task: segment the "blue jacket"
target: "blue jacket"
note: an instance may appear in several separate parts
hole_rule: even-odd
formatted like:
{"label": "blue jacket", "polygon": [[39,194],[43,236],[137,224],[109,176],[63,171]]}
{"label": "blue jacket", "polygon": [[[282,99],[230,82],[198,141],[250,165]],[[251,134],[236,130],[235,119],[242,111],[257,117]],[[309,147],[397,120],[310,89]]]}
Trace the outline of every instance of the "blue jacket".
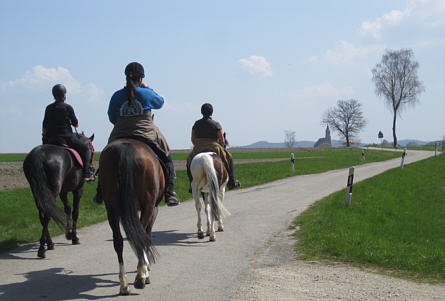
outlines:
{"label": "blue jacket", "polygon": [[151,112],[151,109],[160,109],[164,103],[164,98],[158,95],[155,91],[148,87],[136,87],[136,102],[133,106],[129,107],[128,105],[128,101],[126,92],[124,88],[115,92],[112,97],[109,104],[108,111],[108,116],[111,123],[115,124],[117,117],[122,116],[133,116],[142,115],[148,112]]}

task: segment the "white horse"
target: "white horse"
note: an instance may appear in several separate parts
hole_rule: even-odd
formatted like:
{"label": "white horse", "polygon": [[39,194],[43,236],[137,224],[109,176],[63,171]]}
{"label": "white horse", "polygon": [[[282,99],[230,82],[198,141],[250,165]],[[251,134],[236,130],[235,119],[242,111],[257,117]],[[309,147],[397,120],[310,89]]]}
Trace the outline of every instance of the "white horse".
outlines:
{"label": "white horse", "polygon": [[210,152],[204,152],[196,155],[192,160],[190,166],[190,171],[193,178],[191,185],[192,189],[192,194],[195,201],[195,205],[197,212],[198,219],[197,223],[198,233],[198,238],[203,239],[204,237],[201,220],[201,208],[200,193],[203,197],[203,200],[207,217],[207,234],[209,237],[209,241],[215,241],[214,221],[218,220],[218,231],[224,231],[224,227],[222,221],[222,216],[228,215],[230,214],[224,206],[222,202],[224,198],[225,188],[228,181],[228,176],[227,171],[222,161],[216,153]]}

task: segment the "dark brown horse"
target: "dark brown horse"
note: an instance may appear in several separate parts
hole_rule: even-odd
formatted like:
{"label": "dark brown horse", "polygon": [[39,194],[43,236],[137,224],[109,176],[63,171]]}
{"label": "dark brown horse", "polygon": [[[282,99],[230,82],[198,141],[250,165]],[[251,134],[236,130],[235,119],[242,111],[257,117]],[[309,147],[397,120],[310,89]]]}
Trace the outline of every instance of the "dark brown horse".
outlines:
{"label": "dark brown horse", "polygon": [[[50,144],[45,144],[35,147],[26,157],[23,164],[23,169],[32,191],[39,213],[40,221],[43,227],[38,254],[41,258],[45,258],[45,243],[49,250],[55,249],[48,230],[48,224],[51,217],[61,229],[65,231],[67,240],[72,240],[72,244],[79,244],[79,240],[76,229],[77,221],[79,214],[79,204],[83,191],[84,181],[82,175],[82,169],[67,149],[61,146]],[[82,164],[92,164],[94,149],[92,143],[95,134],[88,138],[82,134],[78,136],[79,142],[85,145],[89,150],[87,156],[88,161]],[[73,195],[73,199],[72,222],[71,219],[71,208],[68,202],[68,194],[70,191]],[[59,196],[64,205],[64,213],[57,205],[57,196]]]}
{"label": "dark brown horse", "polygon": [[142,290],[150,281],[149,275],[150,263],[154,262],[157,253],[152,244],[151,232],[158,210],[157,205],[161,200],[164,194],[165,182],[163,170],[158,160],[151,149],[145,143],[132,139],[118,139],[108,144],[101,154],[99,174],[99,180],[102,191],[102,197],[105,202],[109,223],[113,233],[114,248],[117,254],[119,266],[120,295],[128,295],[130,292],[123,262],[123,240],[119,225],[121,221],[128,240],[138,259],[137,273],[134,286]]}
{"label": "dark brown horse", "polygon": [[198,230],[198,238],[200,239],[204,238],[201,220],[201,206],[200,195],[202,195],[207,217],[207,233],[210,241],[215,241],[214,221],[218,220],[218,231],[223,231],[224,229],[222,221],[222,216],[230,214],[225,208],[222,202],[224,198],[225,187],[228,181],[228,174],[223,162],[217,154],[212,152],[204,152],[196,155],[192,160],[190,166],[190,171],[193,178],[191,185],[193,197],[195,201],[195,205],[197,212],[198,220],[197,224]]}

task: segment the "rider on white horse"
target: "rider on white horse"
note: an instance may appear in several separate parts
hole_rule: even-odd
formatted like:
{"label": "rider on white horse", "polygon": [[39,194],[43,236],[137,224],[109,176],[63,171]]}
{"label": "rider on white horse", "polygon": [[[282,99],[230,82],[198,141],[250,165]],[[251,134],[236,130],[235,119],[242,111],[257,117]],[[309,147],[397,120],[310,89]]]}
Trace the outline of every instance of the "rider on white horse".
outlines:
{"label": "rider on white horse", "polygon": [[192,129],[191,140],[194,146],[192,151],[187,158],[187,172],[191,183],[192,181],[192,177],[190,171],[190,164],[194,156],[199,153],[211,151],[219,155],[224,164],[229,176],[229,180],[226,186],[230,189],[239,188],[241,183],[235,179],[234,170],[234,166],[231,154],[227,150],[225,147],[225,141],[221,125],[212,118],[213,108],[210,103],[206,103],[201,106],[201,111],[203,118],[196,121]]}

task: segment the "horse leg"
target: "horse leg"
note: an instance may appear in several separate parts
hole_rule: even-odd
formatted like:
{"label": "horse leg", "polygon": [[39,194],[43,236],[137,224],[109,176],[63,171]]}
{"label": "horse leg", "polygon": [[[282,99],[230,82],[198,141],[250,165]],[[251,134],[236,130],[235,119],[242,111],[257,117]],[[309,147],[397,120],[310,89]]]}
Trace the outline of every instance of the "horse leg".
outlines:
{"label": "horse leg", "polygon": [[128,279],[126,275],[123,259],[123,239],[120,230],[119,219],[114,217],[112,214],[109,214],[109,223],[113,233],[113,242],[114,248],[118,258],[119,268],[120,290],[119,295],[130,295],[130,290],[128,286]]}
{"label": "horse leg", "polygon": [[49,244],[48,245],[48,249],[52,249],[55,247],[54,246],[50,238],[48,229],[49,217],[45,216],[43,213],[39,212],[39,215],[40,221],[42,225],[42,233],[40,241],[40,245],[37,256],[41,258],[46,258],[45,251],[45,243]]}
{"label": "horse leg", "polygon": [[212,216],[211,211],[209,200],[209,195],[210,194],[206,193],[204,199],[205,212],[207,217],[207,235],[209,235],[209,241],[214,241],[216,240],[214,228],[214,221]]}
{"label": "horse leg", "polygon": [[138,289],[143,289],[145,286],[145,284],[149,284],[151,282],[148,271],[148,260],[145,252],[143,252],[143,256],[138,260],[137,273],[134,283],[134,287]]}
{"label": "horse leg", "polygon": [[[151,280],[149,274],[150,267],[148,259],[146,254],[144,250],[143,256],[139,257],[137,269],[137,274],[134,283],[135,288],[139,289],[143,289],[145,286],[145,284],[150,284]],[[151,211],[146,209],[141,211],[141,216],[140,220],[143,226],[146,230],[147,235],[149,236],[150,240],[152,239],[151,230],[158,212],[158,208],[156,206],[150,216],[147,212]]]}
{"label": "horse leg", "polygon": [[72,221],[72,244],[75,245],[80,243],[78,238],[77,235],[77,222],[79,215],[79,207],[80,199],[82,195],[83,191],[83,187],[78,190],[74,191],[73,192],[73,202]]}
{"label": "horse leg", "polygon": [[[149,220],[148,227],[147,225],[146,231],[150,238],[151,241],[152,239],[152,229],[155,221],[158,214],[158,208],[156,205],[153,210],[153,213],[150,219]],[[149,272],[151,269],[149,262],[147,262],[147,268]],[[146,280],[146,284],[149,284],[150,282],[150,278],[147,278],[148,282]]]}
{"label": "horse leg", "polygon": [[199,193],[195,183],[192,183],[193,187],[192,192],[195,203],[195,207],[197,212],[197,225],[198,233],[197,231],[198,237],[198,239],[203,239],[204,237],[203,228],[202,230],[201,211],[201,203]]}
{"label": "horse leg", "polygon": [[60,198],[62,201],[64,206],[64,210],[66,217],[66,222],[67,220],[65,234],[67,240],[71,240],[72,238],[72,229],[71,212],[71,208],[68,202],[68,198],[67,193],[60,193]]}
{"label": "horse leg", "polygon": [[[224,228],[221,215],[219,216],[218,217],[218,227],[217,231],[219,232],[223,232],[224,230]],[[222,200],[224,199],[224,187],[220,187],[218,195],[218,202],[219,200],[222,204]]]}

